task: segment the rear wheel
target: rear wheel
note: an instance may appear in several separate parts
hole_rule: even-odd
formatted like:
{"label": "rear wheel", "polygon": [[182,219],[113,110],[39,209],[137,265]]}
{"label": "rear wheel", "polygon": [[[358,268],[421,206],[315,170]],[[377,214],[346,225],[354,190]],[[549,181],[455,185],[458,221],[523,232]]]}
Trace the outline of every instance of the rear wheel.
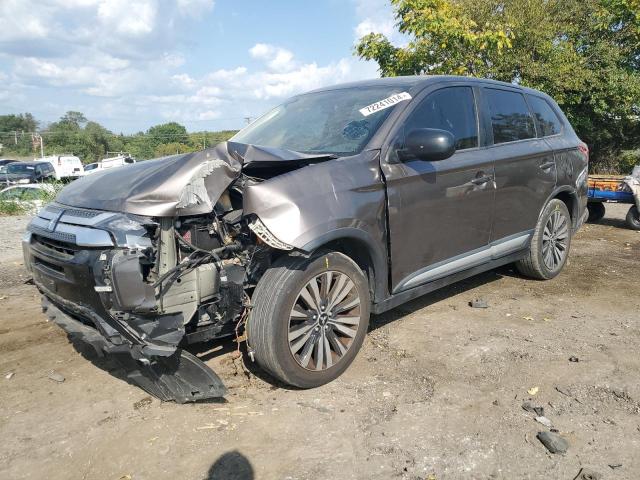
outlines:
{"label": "rear wheel", "polygon": [[588,212],[589,212],[587,221],[591,223],[596,222],[600,220],[604,217],[606,210],[605,206],[603,202],[591,202],[587,204]]}
{"label": "rear wheel", "polygon": [[634,230],[640,230],[640,215],[636,206],[634,204],[629,210],[626,216],[626,223],[628,227]]}
{"label": "rear wheel", "polygon": [[367,331],[370,312],[370,298],[367,280],[359,266],[347,256],[337,252],[327,252],[309,257],[287,256],[280,259],[263,275],[256,288],[252,299],[254,304],[247,330],[249,343],[259,364],[273,376],[286,383],[303,388],[313,388],[332,381],[344,372],[354,359],[361,346]]}
{"label": "rear wheel", "polygon": [[571,237],[571,218],[567,207],[561,200],[553,199],[548,203],[539,219],[534,231],[529,251],[526,257],[516,263],[517,268],[522,274],[536,279],[545,280],[551,279],[558,275],[566,263],[570,249]]}

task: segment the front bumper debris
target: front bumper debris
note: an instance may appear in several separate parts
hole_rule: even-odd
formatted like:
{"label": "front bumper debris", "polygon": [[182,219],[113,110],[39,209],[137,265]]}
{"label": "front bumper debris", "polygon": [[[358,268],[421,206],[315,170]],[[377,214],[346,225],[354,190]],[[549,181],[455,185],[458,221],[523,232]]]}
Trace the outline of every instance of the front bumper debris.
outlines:
{"label": "front bumper debris", "polygon": [[212,398],[223,397],[226,393],[226,388],[218,376],[206,365],[195,356],[182,349],[177,349],[173,355],[166,357],[141,355],[139,350],[135,351],[126,343],[115,345],[108,340],[97,330],[65,313],[44,294],[42,300],[43,310],[49,319],[63,329],[74,344],[78,342],[93,347],[98,356],[103,357],[107,355],[118,363],[126,371],[126,379],[162,401],[172,401],[183,403]]}

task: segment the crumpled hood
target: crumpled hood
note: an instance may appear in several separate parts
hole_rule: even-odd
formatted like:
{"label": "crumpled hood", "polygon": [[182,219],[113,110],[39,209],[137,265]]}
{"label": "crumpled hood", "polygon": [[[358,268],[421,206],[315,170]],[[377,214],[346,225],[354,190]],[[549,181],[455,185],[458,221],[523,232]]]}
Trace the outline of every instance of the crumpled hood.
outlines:
{"label": "crumpled hood", "polygon": [[220,196],[239,175],[243,169],[271,168],[275,165],[288,166],[332,159],[330,155],[308,155],[293,151],[228,142],[224,142],[214,147],[199,152],[175,155],[158,159],[138,162],[134,164],[95,173],[76,180],[63,189],[56,199],[58,203],[69,206],[99,210],[112,211],[159,217],[203,214],[211,211]]}

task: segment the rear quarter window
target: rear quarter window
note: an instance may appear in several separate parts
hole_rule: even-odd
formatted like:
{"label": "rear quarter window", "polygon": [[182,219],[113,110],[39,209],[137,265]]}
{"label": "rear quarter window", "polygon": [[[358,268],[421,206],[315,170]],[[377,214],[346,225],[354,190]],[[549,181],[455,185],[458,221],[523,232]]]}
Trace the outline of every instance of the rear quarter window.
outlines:
{"label": "rear quarter window", "polygon": [[486,88],[485,92],[491,117],[491,127],[493,134],[494,144],[499,144],[534,138],[536,137],[534,122],[524,97],[521,93],[505,90]]}
{"label": "rear quarter window", "polygon": [[562,123],[558,116],[549,103],[543,98],[529,95],[528,99],[535,118],[538,131],[538,135],[542,137],[556,135],[562,132]]}

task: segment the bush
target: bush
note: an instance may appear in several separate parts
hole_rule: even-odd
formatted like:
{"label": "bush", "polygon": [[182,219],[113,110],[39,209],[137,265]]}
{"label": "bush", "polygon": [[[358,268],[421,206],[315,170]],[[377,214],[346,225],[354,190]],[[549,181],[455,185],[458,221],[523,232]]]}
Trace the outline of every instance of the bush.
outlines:
{"label": "bush", "polygon": [[[38,206],[33,199],[31,197],[23,199],[10,199],[0,200],[0,216],[33,215],[37,212]],[[46,190],[39,190],[38,201],[42,201],[41,205],[43,206],[55,200],[58,193],[66,184],[62,182],[49,183],[53,188]]]}
{"label": "bush", "polygon": [[8,216],[23,215],[28,213],[29,208],[23,204],[15,201],[7,200],[0,200],[0,216]]}
{"label": "bush", "polygon": [[619,160],[618,165],[619,172],[618,173],[626,175],[630,175],[636,165],[640,165],[640,150],[629,150],[621,152]]}

